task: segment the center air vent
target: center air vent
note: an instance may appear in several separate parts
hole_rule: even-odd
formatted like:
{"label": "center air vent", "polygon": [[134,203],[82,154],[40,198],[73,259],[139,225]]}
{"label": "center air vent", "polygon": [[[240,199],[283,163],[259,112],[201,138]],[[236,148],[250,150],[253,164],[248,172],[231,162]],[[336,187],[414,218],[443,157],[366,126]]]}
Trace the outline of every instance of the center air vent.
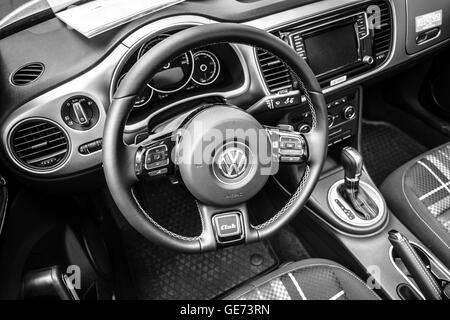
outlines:
{"label": "center air vent", "polygon": [[274,56],[266,51],[261,49],[257,49],[257,55],[263,77],[270,92],[273,93],[277,93],[284,90],[291,90],[293,87],[293,83],[291,75],[284,63]]}
{"label": "center air vent", "polygon": [[44,65],[41,63],[30,63],[20,68],[15,72],[12,74],[11,79],[11,83],[17,86],[24,86],[29,84],[35,81],[43,74],[44,70]]}
{"label": "center air vent", "polygon": [[375,55],[377,60],[377,64],[384,62],[388,58],[392,45],[392,18],[391,14],[390,5],[385,1],[380,1],[372,3],[380,9],[376,10],[374,14],[375,14],[373,21],[379,22],[379,25],[374,25],[374,45]]}
{"label": "center air vent", "polygon": [[30,169],[41,171],[48,171],[60,165],[67,158],[69,147],[68,138],[61,128],[49,121],[40,119],[34,120],[26,120],[15,127],[10,137],[10,145],[13,155],[19,163]]}

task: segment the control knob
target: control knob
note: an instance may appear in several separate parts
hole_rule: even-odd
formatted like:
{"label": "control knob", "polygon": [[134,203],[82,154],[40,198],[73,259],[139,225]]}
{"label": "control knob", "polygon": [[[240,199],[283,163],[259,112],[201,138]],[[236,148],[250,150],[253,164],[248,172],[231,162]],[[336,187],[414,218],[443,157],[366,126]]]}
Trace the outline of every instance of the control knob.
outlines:
{"label": "control knob", "polygon": [[73,129],[78,130],[87,130],[93,127],[97,122],[99,118],[99,110],[97,105],[94,100],[88,97],[84,96],[74,96],[64,102],[61,111],[61,115],[63,120],[67,125]]}
{"label": "control knob", "polygon": [[334,116],[330,115],[328,115],[328,127],[331,128],[333,126],[334,122]]}
{"label": "control knob", "polygon": [[363,59],[363,63],[367,65],[372,65],[375,61],[373,57],[371,56],[364,56]]}
{"label": "control knob", "polygon": [[298,128],[298,131],[301,133],[305,134],[310,132],[311,130],[311,126],[308,124],[300,124]]}
{"label": "control knob", "polygon": [[346,107],[345,106],[343,113],[343,115],[344,119],[349,120],[353,119],[355,117],[356,113],[355,107],[351,105],[350,105]]}

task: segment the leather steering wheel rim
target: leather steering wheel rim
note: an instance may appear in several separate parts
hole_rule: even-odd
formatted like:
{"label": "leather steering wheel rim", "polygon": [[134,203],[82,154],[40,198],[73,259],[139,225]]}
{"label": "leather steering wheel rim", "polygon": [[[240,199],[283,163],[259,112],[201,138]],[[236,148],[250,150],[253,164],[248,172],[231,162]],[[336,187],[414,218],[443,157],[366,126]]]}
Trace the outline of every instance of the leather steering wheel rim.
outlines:
{"label": "leather steering wheel rim", "polygon": [[302,208],[308,199],[320,177],[321,171],[326,158],[328,136],[327,107],[321,88],[314,74],[304,60],[288,45],[276,37],[262,30],[253,27],[231,23],[219,23],[193,27],[176,33],[154,46],[135,64],[122,81],[113,98],[109,109],[104,131],[103,144],[103,165],[106,181],[112,197],[121,213],[135,229],[149,240],[180,252],[195,253],[211,250],[202,246],[201,237],[190,238],[178,235],[164,228],[154,221],[137,202],[131,189],[136,177],[134,169],[135,159],[131,153],[125,151],[127,147],[122,139],[127,118],[134,104],[135,99],[145,82],[150,79],[169,61],[190,50],[217,43],[237,43],[263,49],[278,57],[290,70],[297,80],[311,110],[313,122],[311,131],[306,135],[309,147],[309,157],[304,175],[296,191],[286,205],[270,219],[261,225],[251,227],[253,236],[246,242],[262,241],[272,235],[292,219]]}

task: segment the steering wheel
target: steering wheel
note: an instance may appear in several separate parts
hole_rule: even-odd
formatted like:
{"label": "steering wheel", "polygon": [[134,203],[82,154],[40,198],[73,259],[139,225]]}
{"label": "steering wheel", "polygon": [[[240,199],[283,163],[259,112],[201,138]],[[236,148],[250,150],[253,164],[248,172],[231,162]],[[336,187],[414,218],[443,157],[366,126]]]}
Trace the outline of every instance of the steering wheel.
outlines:
{"label": "steering wheel", "polygon": [[[319,178],[326,157],[328,136],[327,107],[319,83],[309,67],[290,46],[271,34],[253,27],[230,23],[218,23],[193,27],[176,33],[153,47],[135,64],[121,83],[112,100],[105,126],[103,141],[103,166],[108,188],[118,208],[126,219],[135,229],[149,240],[180,252],[195,253],[215,250],[221,247],[264,240],[275,233],[286,224],[300,211],[312,192]],[[187,51],[217,43],[234,43],[248,45],[265,50],[283,61],[297,81],[309,107],[312,117],[312,130],[306,134],[290,130],[264,126],[251,115],[238,107],[227,104],[202,105],[191,112],[173,129],[152,134],[145,140],[137,144],[127,145],[123,139],[124,127],[137,95],[148,79],[152,78],[164,65]],[[187,237],[173,232],[160,225],[139,205],[132,188],[139,180],[162,175],[176,175],[197,201],[203,231],[198,237]],[[262,189],[271,174],[275,174],[281,162],[305,164],[305,172],[295,192],[286,204],[267,221],[258,225],[251,225],[246,203]]]}

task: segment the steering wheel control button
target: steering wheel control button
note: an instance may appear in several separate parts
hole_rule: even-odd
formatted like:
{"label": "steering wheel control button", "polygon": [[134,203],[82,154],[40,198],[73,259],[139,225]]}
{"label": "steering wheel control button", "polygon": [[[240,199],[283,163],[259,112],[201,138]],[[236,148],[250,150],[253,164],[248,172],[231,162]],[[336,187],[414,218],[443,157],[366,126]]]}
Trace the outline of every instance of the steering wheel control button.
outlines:
{"label": "steering wheel control button", "polygon": [[145,169],[147,170],[151,170],[156,169],[167,166],[169,164],[169,160],[168,147],[165,145],[162,145],[154,147],[147,149],[145,156]]}
{"label": "steering wheel control button", "polygon": [[156,177],[164,175],[168,173],[168,169],[167,168],[163,168],[161,169],[150,171],[148,172],[148,176],[151,177]]}
{"label": "steering wheel control button", "polygon": [[224,243],[232,241],[240,240],[243,236],[243,232],[241,222],[241,216],[239,212],[233,212],[229,213],[219,214],[213,217],[213,224],[215,228],[216,232],[217,239],[220,243]]}
{"label": "steering wheel control button", "polygon": [[62,107],[61,112],[61,116],[63,120],[69,127],[73,129],[82,131],[87,130],[93,127],[97,122],[99,118],[99,110],[97,105],[91,98],[84,96],[75,96],[65,101]]}
{"label": "steering wheel control button", "polygon": [[280,157],[280,161],[283,162],[297,163],[302,162],[302,158],[300,157],[285,156],[281,156],[283,157]]}
{"label": "steering wheel control button", "polygon": [[279,146],[280,162],[301,162],[306,155],[305,149],[306,151],[305,144],[306,144],[304,138],[300,136],[285,136],[281,135],[280,138]]}
{"label": "steering wheel control button", "polygon": [[293,132],[294,131],[294,127],[292,125],[286,124],[279,124],[278,127],[279,128],[282,130]]}

